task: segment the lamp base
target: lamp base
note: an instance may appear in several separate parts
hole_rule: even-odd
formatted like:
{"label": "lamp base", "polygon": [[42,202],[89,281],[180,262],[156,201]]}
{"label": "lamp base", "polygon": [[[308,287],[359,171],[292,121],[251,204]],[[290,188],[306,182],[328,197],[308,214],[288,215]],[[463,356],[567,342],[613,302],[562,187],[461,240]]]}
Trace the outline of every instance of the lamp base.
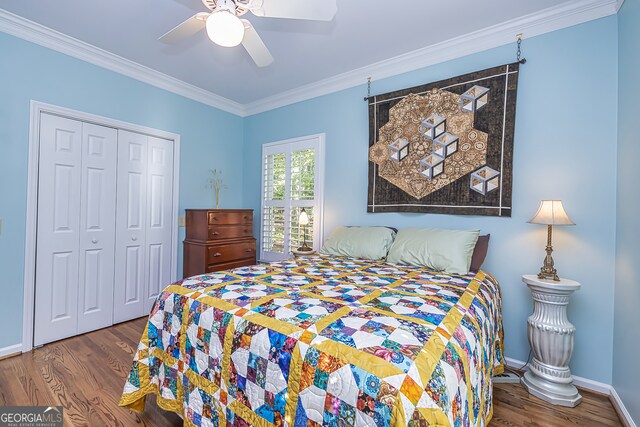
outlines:
{"label": "lamp base", "polygon": [[301,246],[302,247],[297,248],[297,252],[302,252],[300,253],[307,252],[313,252],[313,248],[309,247],[306,243]]}
{"label": "lamp base", "polygon": [[546,256],[544,260],[543,264],[537,277],[540,279],[544,280],[548,279],[556,281],[561,281],[554,266],[554,262],[552,256],[553,249],[552,244],[552,225],[548,225],[548,232],[546,250]]}
{"label": "lamp base", "polygon": [[552,247],[547,245],[546,250],[547,255],[544,260],[543,266],[541,267],[540,271],[537,276],[538,278],[543,280],[548,279],[556,281],[560,281],[556,268],[554,267],[554,263],[553,259],[551,255],[552,251]]}
{"label": "lamp base", "polygon": [[545,271],[545,267],[542,267],[540,273],[536,276],[540,279],[545,280],[549,280],[560,281],[560,279],[555,268],[550,271]]}

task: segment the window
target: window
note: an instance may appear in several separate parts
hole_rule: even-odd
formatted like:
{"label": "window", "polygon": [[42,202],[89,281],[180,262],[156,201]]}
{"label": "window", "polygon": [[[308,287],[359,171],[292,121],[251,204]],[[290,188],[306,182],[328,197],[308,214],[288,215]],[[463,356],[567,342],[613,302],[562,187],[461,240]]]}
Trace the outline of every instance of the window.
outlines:
{"label": "window", "polygon": [[[260,259],[264,261],[274,261],[288,258],[292,251],[302,246],[306,234],[307,245],[319,251],[322,232],[322,181],[324,142],[324,134],[311,136],[263,145],[262,194],[261,239]],[[299,224],[299,216],[303,207],[308,214],[309,223],[306,227]]]}

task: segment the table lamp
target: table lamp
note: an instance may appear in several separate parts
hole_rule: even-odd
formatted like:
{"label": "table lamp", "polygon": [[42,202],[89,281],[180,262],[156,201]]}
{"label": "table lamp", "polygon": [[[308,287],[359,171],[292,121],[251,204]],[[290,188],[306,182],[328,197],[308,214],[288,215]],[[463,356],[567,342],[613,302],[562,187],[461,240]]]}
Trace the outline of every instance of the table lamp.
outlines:
{"label": "table lamp", "polygon": [[548,226],[548,236],[546,250],[546,256],[542,267],[538,276],[539,279],[551,279],[555,281],[561,281],[554,266],[554,262],[551,255],[553,251],[552,244],[552,229],[553,225],[575,225],[575,223],[569,218],[562,205],[562,201],[558,200],[542,200],[537,212],[528,222],[534,224],[543,224]]}
{"label": "table lamp", "polygon": [[306,242],[307,226],[309,223],[309,218],[307,213],[305,209],[303,207],[299,215],[299,225],[303,226],[304,234],[304,236],[303,245],[296,250],[299,252],[311,252],[314,250],[308,246]]}

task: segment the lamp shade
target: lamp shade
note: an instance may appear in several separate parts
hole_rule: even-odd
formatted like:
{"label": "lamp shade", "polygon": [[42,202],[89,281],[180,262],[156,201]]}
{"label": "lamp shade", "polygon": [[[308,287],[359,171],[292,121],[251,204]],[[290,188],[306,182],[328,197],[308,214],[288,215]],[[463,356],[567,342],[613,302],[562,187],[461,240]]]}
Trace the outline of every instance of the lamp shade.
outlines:
{"label": "lamp shade", "polygon": [[233,47],[238,45],[243,41],[245,29],[241,20],[236,16],[226,10],[222,10],[217,12],[213,12],[206,20],[206,28],[209,38],[215,43],[224,47]]}
{"label": "lamp shade", "polygon": [[563,207],[562,201],[558,200],[542,200],[537,212],[528,222],[533,224],[556,225],[576,225],[568,216]]}
{"label": "lamp shade", "polygon": [[305,209],[303,208],[300,213],[299,216],[299,224],[304,226],[309,224],[309,218],[307,213]]}

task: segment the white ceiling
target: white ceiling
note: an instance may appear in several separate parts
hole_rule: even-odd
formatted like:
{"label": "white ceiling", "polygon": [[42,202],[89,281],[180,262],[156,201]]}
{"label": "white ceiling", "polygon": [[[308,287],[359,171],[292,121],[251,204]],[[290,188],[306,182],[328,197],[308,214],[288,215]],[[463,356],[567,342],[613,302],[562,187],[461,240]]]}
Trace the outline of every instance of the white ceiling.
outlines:
{"label": "white ceiling", "polygon": [[450,0],[443,2],[420,0],[338,0],[338,13],[333,22],[317,22],[255,17],[247,15],[276,59],[273,65],[262,69],[255,66],[242,47],[224,48],[210,42],[204,31],[189,39],[171,46],[158,42],[157,38],[198,11],[206,11],[200,0],[113,0],[105,1],[69,0],[0,0],[1,8],[65,34],[239,103],[245,104],[380,61],[557,5],[567,0]]}

